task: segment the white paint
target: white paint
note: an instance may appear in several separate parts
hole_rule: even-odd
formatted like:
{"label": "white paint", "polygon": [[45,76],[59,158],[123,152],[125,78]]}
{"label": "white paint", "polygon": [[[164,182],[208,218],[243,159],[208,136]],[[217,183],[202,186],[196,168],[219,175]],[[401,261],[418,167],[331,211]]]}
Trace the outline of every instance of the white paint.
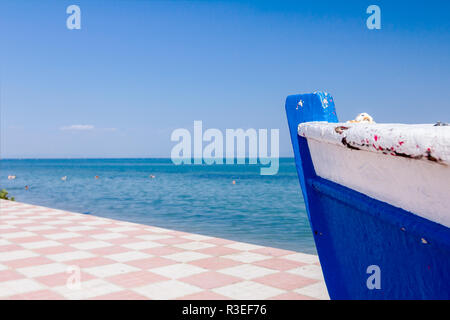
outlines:
{"label": "white paint", "polygon": [[411,125],[401,124],[351,123],[308,122],[299,125],[298,130],[299,135],[312,139],[342,146],[342,139],[346,138],[347,143],[353,146],[363,150],[392,155],[395,152],[413,157],[421,157],[421,160],[427,161],[428,152],[434,158],[439,159],[440,163],[450,165],[450,126],[434,126],[430,124]]}
{"label": "white paint", "polygon": [[[425,218],[450,228],[450,167],[448,166],[450,158],[450,127],[435,127],[428,125],[344,124],[316,122],[299,125],[299,134],[307,138],[312,158],[317,175],[365,194],[376,199],[404,209]],[[360,147],[361,141],[366,139],[385,149],[389,149],[392,145],[396,151],[413,156],[422,156],[420,160],[386,154],[374,147]],[[426,150],[432,148],[431,155],[440,159],[440,163],[428,160]],[[363,150],[354,150],[344,146],[341,141],[345,137],[348,143]],[[350,127],[340,134],[336,132],[335,128],[341,126]],[[398,140],[405,142],[401,145],[397,144]],[[379,137],[374,142],[374,135]]]}

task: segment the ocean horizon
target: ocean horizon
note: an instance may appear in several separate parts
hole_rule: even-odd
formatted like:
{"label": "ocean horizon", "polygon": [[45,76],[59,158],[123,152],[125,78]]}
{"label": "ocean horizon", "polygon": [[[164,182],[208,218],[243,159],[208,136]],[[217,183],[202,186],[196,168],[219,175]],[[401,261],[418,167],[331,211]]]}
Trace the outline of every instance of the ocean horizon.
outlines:
{"label": "ocean horizon", "polygon": [[[239,241],[308,253],[316,253],[314,242],[298,181],[295,165],[293,158],[280,158],[279,174],[271,176],[260,176],[261,164],[229,165],[174,165],[170,159],[160,157],[146,158],[4,158],[0,160],[0,188],[7,190],[16,201],[86,214],[104,217]],[[16,175],[16,179],[8,181],[8,175]],[[61,177],[67,177],[64,182]]]}

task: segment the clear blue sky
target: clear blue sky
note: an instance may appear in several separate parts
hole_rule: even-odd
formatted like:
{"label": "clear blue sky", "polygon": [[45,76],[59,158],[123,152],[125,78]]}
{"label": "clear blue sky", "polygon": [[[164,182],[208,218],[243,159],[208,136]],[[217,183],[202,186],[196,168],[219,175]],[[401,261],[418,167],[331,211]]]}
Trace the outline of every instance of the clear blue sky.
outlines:
{"label": "clear blue sky", "polygon": [[[194,120],[202,120],[206,128],[280,128],[280,155],[292,155],[284,109],[284,100],[290,94],[326,90],[334,95],[340,119],[347,120],[362,112],[368,112],[379,122],[423,123],[450,120],[450,1],[348,1],[323,0],[309,1],[123,1],[1,0],[0,6],[1,152],[1,157],[169,157],[172,146],[170,135],[174,128],[192,129]],[[82,30],[67,30],[66,25],[66,7],[72,4],[80,5],[82,16]],[[366,8],[373,3],[381,7],[382,29],[373,31],[366,29]],[[84,130],[63,130],[71,125],[90,125]]]}

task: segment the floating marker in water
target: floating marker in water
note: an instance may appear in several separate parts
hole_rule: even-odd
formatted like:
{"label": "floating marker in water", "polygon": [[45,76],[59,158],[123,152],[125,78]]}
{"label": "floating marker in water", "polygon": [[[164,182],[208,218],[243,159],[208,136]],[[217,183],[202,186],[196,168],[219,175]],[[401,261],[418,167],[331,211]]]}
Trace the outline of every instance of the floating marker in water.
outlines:
{"label": "floating marker in water", "polygon": [[61,179],[62,181],[66,181],[67,180],[67,176],[63,176]]}

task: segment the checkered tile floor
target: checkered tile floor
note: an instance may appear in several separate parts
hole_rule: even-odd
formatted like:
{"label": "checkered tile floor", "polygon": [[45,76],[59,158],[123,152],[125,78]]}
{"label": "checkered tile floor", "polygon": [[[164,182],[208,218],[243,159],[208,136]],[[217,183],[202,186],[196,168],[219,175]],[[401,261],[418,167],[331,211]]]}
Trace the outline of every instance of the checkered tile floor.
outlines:
{"label": "checkered tile floor", "polygon": [[215,238],[103,218],[15,202],[0,200],[0,299],[222,299],[329,299],[317,256]]}

